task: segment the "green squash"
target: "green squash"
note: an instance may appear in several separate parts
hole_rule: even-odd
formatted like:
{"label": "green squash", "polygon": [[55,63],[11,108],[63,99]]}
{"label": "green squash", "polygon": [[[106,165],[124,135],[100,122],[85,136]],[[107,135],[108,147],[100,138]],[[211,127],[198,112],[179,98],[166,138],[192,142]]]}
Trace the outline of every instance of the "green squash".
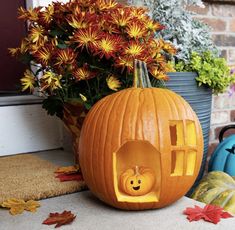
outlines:
{"label": "green squash", "polygon": [[225,210],[234,214],[235,214],[235,182],[233,178],[227,174],[221,171],[213,171],[203,178],[191,196],[191,198],[204,203],[216,205],[221,207]]}

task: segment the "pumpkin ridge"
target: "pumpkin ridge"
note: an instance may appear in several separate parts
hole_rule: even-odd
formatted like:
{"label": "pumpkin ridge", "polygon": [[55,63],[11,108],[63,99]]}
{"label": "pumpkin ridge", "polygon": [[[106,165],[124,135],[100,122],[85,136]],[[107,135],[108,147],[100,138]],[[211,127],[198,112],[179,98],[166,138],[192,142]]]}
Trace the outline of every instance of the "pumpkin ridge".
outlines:
{"label": "pumpkin ridge", "polygon": [[[96,130],[97,130],[97,125],[99,118],[100,115],[103,111],[103,107],[104,107],[109,103],[107,99],[106,101],[102,101],[104,102],[99,106],[98,105],[98,110],[97,110],[95,115],[96,115],[93,120],[94,120],[93,125],[93,129]],[[92,179],[91,179],[93,186],[92,186],[93,188],[92,189],[99,191],[99,186],[97,186],[97,183],[100,181],[96,181],[93,170],[94,170],[94,163],[97,164],[99,163],[96,161],[91,157],[90,156],[91,162],[90,164],[91,168],[90,166],[91,175]],[[95,142],[93,142],[93,144],[91,146],[90,155],[93,154],[95,145],[94,147]],[[94,138],[94,134],[95,136],[96,132],[93,132],[93,134],[91,138],[93,140]]]}
{"label": "pumpkin ridge", "polygon": [[[101,128],[98,127],[96,127],[96,129],[98,128],[99,132],[99,134],[96,130],[97,136],[97,140],[98,139],[96,148],[99,149],[100,149],[100,145],[102,147],[101,141],[102,137],[102,132],[105,132],[103,131],[108,129],[104,127],[106,125],[107,128],[108,124],[109,123],[104,123],[105,117],[106,119],[107,113],[109,116],[112,111],[112,109],[115,104],[115,100],[119,97],[120,97],[120,94],[116,94],[111,102],[108,100],[107,104],[105,104],[105,109],[103,109],[101,110],[102,116],[99,120],[101,121],[99,123]],[[105,188],[104,189],[104,196],[108,198],[111,202],[113,200],[111,195],[108,191],[107,185],[106,181],[106,175],[104,171],[104,167],[101,166],[100,173],[102,178],[105,178],[104,180],[100,180],[101,187]],[[97,156],[98,160],[96,158],[96,162],[101,165],[105,165],[105,159],[104,154],[99,154],[98,152]],[[104,152],[104,149],[102,149],[101,152]],[[105,136],[107,133],[106,131],[106,133]],[[110,106],[107,106],[108,105]],[[100,155],[102,156],[99,156]]]}
{"label": "pumpkin ridge", "polygon": [[[107,117],[108,118],[106,124],[107,124],[106,127],[105,137],[104,139],[105,141],[108,133],[109,124],[108,126],[111,117],[110,115],[113,111],[113,107],[119,105],[124,100],[122,100],[124,96],[125,97],[126,93],[125,95],[121,94],[117,94],[117,95],[112,101],[112,105],[109,111],[109,114],[105,113],[104,117]],[[107,176],[104,170],[106,169],[103,166],[103,172],[105,180],[105,187],[107,186],[108,188],[106,181],[108,181],[106,177],[107,177]],[[112,192],[111,191],[107,197],[109,196],[109,198],[113,203],[114,201],[114,196],[112,196]],[[103,150],[101,151],[106,152],[106,147],[107,146],[103,145]],[[102,160],[102,161],[105,166],[105,161],[106,157],[103,156],[104,160]],[[112,165],[112,157],[111,159],[111,163],[107,165]],[[105,129],[102,129],[102,133],[104,130]],[[106,191],[107,193],[107,188],[105,189]],[[108,187],[109,192],[110,191]],[[131,91],[130,92],[131,94]],[[113,175],[112,176],[113,178]]]}

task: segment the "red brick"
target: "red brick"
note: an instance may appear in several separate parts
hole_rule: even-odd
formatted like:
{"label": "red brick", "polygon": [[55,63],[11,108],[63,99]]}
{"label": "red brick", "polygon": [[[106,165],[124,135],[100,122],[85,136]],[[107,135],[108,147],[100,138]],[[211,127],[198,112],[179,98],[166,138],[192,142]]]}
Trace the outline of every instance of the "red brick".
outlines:
{"label": "red brick", "polygon": [[235,36],[233,35],[217,34],[219,35],[213,35],[213,39],[216,45],[219,46],[235,46]]}
{"label": "red brick", "polygon": [[[224,134],[224,138],[225,138],[233,134],[235,134],[235,129],[231,129],[227,130]],[[219,135],[219,134],[221,130],[224,126],[222,127],[217,127],[215,130],[215,137],[218,141]]]}
{"label": "red brick", "polygon": [[222,94],[218,96],[214,96],[213,100],[214,100],[213,108],[216,109],[226,109],[230,107],[230,99],[228,93],[224,93],[226,94]]}
{"label": "red brick", "polygon": [[211,124],[214,125],[219,125],[228,123],[230,119],[229,115],[230,116],[231,115],[227,112],[229,111],[213,111],[211,115]]}
{"label": "red brick", "polygon": [[229,21],[229,28],[230,32],[235,32],[235,19],[233,19]]}
{"label": "red brick", "polygon": [[226,21],[223,21],[225,20],[214,18],[216,19],[208,18],[197,18],[206,24],[211,27],[213,32],[218,32],[225,31],[226,29]]}
{"label": "red brick", "polygon": [[187,11],[188,10],[200,15],[207,15],[209,11],[209,5],[207,4],[206,3],[204,8],[196,6],[191,6],[187,7]]}
{"label": "red brick", "polygon": [[228,52],[228,62],[231,64],[235,64],[235,49],[230,49]]}
{"label": "red brick", "polygon": [[235,122],[235,110],[232,110],[230,113],[230,118],[231,116],[230,120],[231,118],[231,122]]}
{"label": "red brick", "polygon": [[228,17],[235,17],[235,5],[217,4],[212,4],[211,9],[212,7],[212,14],[213,16]]}

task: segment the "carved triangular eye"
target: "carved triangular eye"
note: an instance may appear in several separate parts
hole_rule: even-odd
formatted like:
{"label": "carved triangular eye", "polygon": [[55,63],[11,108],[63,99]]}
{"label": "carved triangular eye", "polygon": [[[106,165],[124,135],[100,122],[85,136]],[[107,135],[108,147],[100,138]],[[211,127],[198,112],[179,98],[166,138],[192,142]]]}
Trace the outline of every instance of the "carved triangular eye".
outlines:
{"label": "carved triangular eye", "polygon": [[235,145],[233,145],[231,149],[227,149],[225,150],[232,154],[235,154]]}

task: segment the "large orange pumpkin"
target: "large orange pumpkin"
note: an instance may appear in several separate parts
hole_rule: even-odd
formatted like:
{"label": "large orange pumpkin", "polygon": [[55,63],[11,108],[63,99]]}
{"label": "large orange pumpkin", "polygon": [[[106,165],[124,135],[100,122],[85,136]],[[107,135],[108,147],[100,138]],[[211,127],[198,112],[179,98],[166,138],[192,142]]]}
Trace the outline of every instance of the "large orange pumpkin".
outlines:
{"label": "large orange pumpkin", "polygon": [[[136,76],[135,87],[123,90],[104,98],[94,105],[87,115],[82,128],[79,146],[79,159],[84,179],[91,191],[101,200],[117,208],[132,210],[150,209],[163,207],[172,203],[184,195],[190,188],[193,184],[198,174],[201,164],[203,149],[203,144],[202,131],[197,116],[188,103],[181,97],[170,90],[158,88],[148,88],[150,85],[146,71],[142,72],[141,69],[136,67],[135,76]],[[138,173],[147,181],[143,188],[143,193],[133,193],[123,184],[124,176],[128,177],[138,177],[130,171],[136,166],[145,170],[146,176],[143,171]],[[142,88],[137,87],[139,82],[142,86]]]}

